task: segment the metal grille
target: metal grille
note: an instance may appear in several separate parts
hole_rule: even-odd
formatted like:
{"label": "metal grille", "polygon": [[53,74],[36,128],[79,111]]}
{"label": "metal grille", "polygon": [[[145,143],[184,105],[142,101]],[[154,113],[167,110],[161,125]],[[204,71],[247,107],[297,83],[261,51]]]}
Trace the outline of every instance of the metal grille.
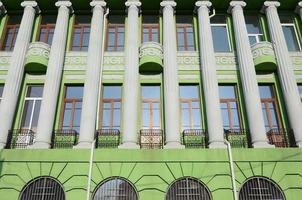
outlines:
{"label": "metal grille", "polygon": [[248,130],[242,129],[225,129],[224,131],[226,140],[230,142],[231,146],[234,148],[247,148],[248,146],[247,135],[249,132]]}
{"label": "metal grille", "polygon": [[[269,144],[275,145],[275,147],[287,147],[289,146],[287,138],[287,133],[288,131],[286,129],[272,129],[267,132],[267,137],[269,141]],[[290,130],[289,132],[291,131],[293,130]]]}
{"label": "metal grille", "polygon": [[115,177],[116,178],[111,178],[100,184],[96,189],[93,195],[93,200],[138,200],[138,196],[134,186],[127,181],[121,178]]}
{"label": "metal grille", "polygon": [[143,149],[162,149],[163,147],[163,131],[160,129],[141,129],[140,132],[140,147]]}
{"label": "metal grille", "polygon": [[97,131],[96,136],[96,142],[97,148],[117,148],[120,143],[120,131],[117,129],[101,129]]}
{"label": "metal grille", "polygon": [[250,179],[244,183],[239,193],[239,200],[285,200],[282,190],[274,183],[271,181],[265,178],[261,177],[255,177],[251,179]]}
{"label": "metal grille", "polygon": [[184,178],[182,178],[173,183],[170,187],[168,191],[166,196],[166,200],[211,200],[211,198],[210,193],[208,189],[203,183],[196,179],[188,177]]}
{"label": "metal grille", "polygon": [[58,129],[60,130],[55,130],[53,134],[53,138],[52,145],[53,148],[73,148],[73,146],[77,144],[78,140],[78,135],[79,135],[77,131],[70,129],[64,130],[66,129]]}
{"label": "metal grille", "polygon": [[8,137],[7,146],[6,148],[13,148],[11,149],[17,148],[15,149],[27,148],[28,146],[33,144],[35,136],[35,134],[32,130],[28,129],[13,129],[15,130],[10,130],[9,133]]}
{"label": "metal grille", "polygon": [[19,199],[22,200],[65,200],[65,196],[63,188],[59,182],[50,177],[40,177],[28,183],[22,191]]}
{"label": "metal grille", "polygon": [[186,148],[206,148],[206,147],[208,140],[206,131],[203,129],[187,129],[183,131],[183,141],[182,141]]}

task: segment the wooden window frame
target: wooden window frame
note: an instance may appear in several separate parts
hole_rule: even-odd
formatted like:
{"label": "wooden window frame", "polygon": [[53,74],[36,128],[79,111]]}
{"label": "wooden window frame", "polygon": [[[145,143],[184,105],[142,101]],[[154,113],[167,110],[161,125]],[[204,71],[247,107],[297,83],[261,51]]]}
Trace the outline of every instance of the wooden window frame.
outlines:
{"label": "wooden window frame", "polygon": [[[1,42],[1,50],[8,51],[12,51],[15,45],[14,40],[14,38],[16,38],[19,31],[18,29],[18,32],[15,30],[20,28],[20,24],[16,24],[10,25],[12,24],[7,24],[5,28],[5,30],[3,34],[3,38]],[[10,40],[9,44],[8,49],[3,45],[5,45],[6,37],[7,39],[7,34],[9,29],[13,29],[14,30],[12,35],[13,35]]]}
{"label": "wooden window frame", "polygon": [[[202,119],[201,110],[200,97],[198,98],[180,98],[180,119],[181,129],[185,130],[183,126],[183,110],[187,109],[189,110],[190,118],[190,129],[196,129],[194,125],[194,123],[193,110],[198,109],[199,109],[200,119],[200,130],[202,127]],[[182,107],[182,103],[187,103],[189,104],[189,108],[184,108]],[[194,102],[198,102],[199,107],[193,107],[192,104]],[[198,95],[200,95],[199,93]],[[199,90],[199,87],[198,88]]]}
{"label": "wooden window frame", "polygon": [[[153,104],[158,103],[159,105],[159,129],[163,128],[162,127],[162,114],[161,103],[161,99],[153,98],[142,98],[141,107],[141,116],[143,116],[143,112],[145,109],[143,108],[143,104],[146,103],[148,104],[149,116],[148,114],[149,123],[148,128],[144,127],[143,125],[143,121],[142,119],[141,128],[144,129],[156,129],[158,128],[154,127],[153,114]],[[160,90],[160,85],[159,88]]]}
{"label": "wooden window frame", "polygon": [[[124,38],[125,36],[125,25],[123,24],[114,24],[108,23],[107,27],[106,40],[106,46],[105,50],[107,51],[114,52],[119,51],[118,48],[119,48],[118,43],[118,32],[119,34],[118,29],[120,28],[124,28]],[[114,34],[114,43],[113,50],[108,50],[109,40],[109,29],[110,29],[113,28],[115,29]],[[123,50],[125,46],[125,37],[124,39]]]}
{"label": "wooden window frame", "polygon": [[[177,37],[178,39],[178,29],[181,28],[183,29],[183,33],[184,47],[183,45],[184,50],[179,50],[179,43],[177,39],[177,46],[178,51],[195,51],[196,49],[195,38],[194,29],[193,22],[192,24],[184,23],[177,23],[176,26],[176,31]],[[189,50],[188,41],[187,33],[188,35],[188,33],[187,29],[191,28],[192,28],[193,37],[193,41],[194,47],[193,45],[193,50]]]}
{"label": "wooden window frame", "polygon": [[[157,41],[152,41],[152,35],[153,37],[152,31],[153,29],[157,29],[158,30],[157,37],[158,41],[156,42],[160,43],[160,27],[158,23],[143,23],[142,28],[142,39],[141,37],[142,43],[147,42],[155,42]],[[147,29],[148,31],[148,41],[144,41],[144,30]]]}
{"label": "wooden window frame", "polygon": [[[90,30],[89,29],[89,34],[90,36],[91,29],[91,25],[89,24],[74,24],[73,27],[72,36],[70,46],[70,51],[81,51],[85,50],[82,48],[88,48],[89,45],[88,43],[88,46],[83,46],[83,40],[84,32],[85,28],[89,28]],[[75,48],[74,43],[75,31],[76,29],[80,29],[80,45],[75,47],[79,49],[76,50],[73,50],[74,46]]]}
{"label": "wooden window frame", "polygon": [[[39,29],[37,37],[37,41],[43,42],[47,44],[48,44],[49,34],[50,30],[54,30],[56,25],[57,24],[40,24],[39,27]],[[43,28],[46,29],[46,33],[45,33],[46,35],[44,39],[42,40],[40,40],[41,32]]]}
{"label": "wooden window frame", "polygon": [[[106,129],[111,129],[110,130],[114,129],[113,125],[114,115],[114,111],[117,110],[114,105],[114,104],[119,102],[120,103],[120,107],[118,108],[120,111],[121,113],[122,109],[121,107],[122,105],[122,99],[120,98],[103,98],[102,103],[101,101],[100,114],[100,129],[104,128],[103,127],[103,114],[104,110],[110,110],[110,124],[109,128],[106,127]],[[111,105],[109,109],[108,108],[104,109],[104,103],[110,103],[110,105]],[[121,124],[120,122],[119,129],[120,130],[121,128]],[[121,114],[119,115],[120,119],[121,119]]]}

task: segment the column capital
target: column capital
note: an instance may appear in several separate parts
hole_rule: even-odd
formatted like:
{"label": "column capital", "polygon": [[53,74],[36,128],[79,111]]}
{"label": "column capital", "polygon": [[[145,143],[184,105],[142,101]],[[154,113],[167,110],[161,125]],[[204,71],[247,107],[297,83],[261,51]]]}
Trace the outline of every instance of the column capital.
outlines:
{"label": "column capital", "polygon": [[7,9],[6,11],[5,7],[1,1],[0,2],[0,14],[2,15],[7,13]]}
{"label": "column capital", "polygon": [[175,1],[171,0],[165,0],[161,2],[160,5],[162,7],[172,7],[170,8],[176,7],[177,3]]}
{"label": "column capital", "polygon": [[101,0],[94,0],[90,2],[90,6],[92,7],[96,7],[105,8],[107,4],[105,1]]}
{"label": "column capital", "polygon": [[60,0],[56,2],[55,5],[55,6],[59,8],[63,7],[69,9],[72,14],[73,12],[72,3],[71,2],[67,0],[65,1],[66,0],[60,1]]}
{"label": "column capital", "polygon": [[35,9],[36,13],[40,13],[40,10],[37,2],[35,1],[23,1],[21,4],[22,7],[26,8],[30,7],[28,8],[32,8]]}
{"label": "column capital", "polygon": [[269,8],[275,8],[275,9],[281,5],[280,2],[276,1],[265,1],[261,10],[262,13],[265,13],[265,10]]}
{"label": "column capital", "polygon": [[302,1],[298,2],[298,3],[295,10],[296,13],[299,14],[301,9],[302,9]]}
{"label": "column capital", "polygon": [[244,1],[231,1],[229,5],[228,12],[229,13],[233,12],[232,11],[232,10],[237,9],[238,9],[242,10],[244,6],[245,8],[246,4]]}
{"label": "column capital", "polygon": [[195,4],[195,5],[197,8],[202,7],[208,8],[209,9],[212,5],[212,3],[211,2],[207,0],[208,1],[197,1]]}
{"label": "column capital", "polygon": [[138,0],[129,0],[125,2],[125,5],[128,7],[133,7],[134,6],[138,8],[140,7],[142,3]]}

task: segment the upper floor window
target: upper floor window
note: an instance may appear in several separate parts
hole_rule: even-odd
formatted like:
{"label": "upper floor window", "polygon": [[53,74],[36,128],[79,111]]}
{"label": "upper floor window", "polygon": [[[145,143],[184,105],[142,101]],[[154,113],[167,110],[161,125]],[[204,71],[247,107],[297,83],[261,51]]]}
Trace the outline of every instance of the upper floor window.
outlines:
{"label": "upper floor window", "polygon": [[302,85],[298,85],[299,95],[300,93],[301,103],[302,101]]}
{"label": "upper floor window", "polygon": [[9,16],[7,24],[5,28],[4,33],[2,37],[1,50],[10,51],[12,51],[14,47],[19,29],[19,28],[21,21],[21,16],[17,15],[11,15],[13,16]]}
{"label": "upper floor window", "polygon": [[177,16],[176,17],[176,23],[177,35],[178,51],[194,51],[195,49],[194,33],[193,26],[193,16],[179,15]]}
{"label": "upper floor window", "polygon": [[226,21],[226,17],[223,15],[216,15],[216,16],[211,18],[211,27],[213,39],[214,49],[215,52],[229,52],[231,51],[230,46],[229,36],[228,27]]}
{"label": "upper floor window", "polygon": [[[124,20],[123,16],[115,15],[110,15],[108,19],[107,40],[106,38],[106,51],[122,51],[124,50],[125,28],[124,24]],[[130,29],[129,34],[131,34],[131,30]]]}
{"label": "upper floor window", "polygon": [[75,22],[73,26],[73,30],[72,39],[71,50],[74,51],[86,51],[88,50],[90,31],[90,27],[91,17],[87,15],[76,15],[75,20]]}
{"label": "upper floor window", "polygon": [[52,44],[53,37],[56,23],[56,16],[54,15],[43,15],[41,21],[39,28],[38,37],[38,41],[46,43],[50,45]]}
{"label": "upper floor window", "polygon": [[181,126],[183,130],[186,129],[201,129],[202,125],[201,118],[201,108],[200,103],[199,86],[197,85],[181,85],[180,88],[180,94],[181,114]]}
{"label": "upper floor window", "polygon": [[220,105],[222,113],[222,116],[224,129],[231,130],[241,129],[240,109],[238,97],[236,90],[236,86],[234,85],[220,85],[219,88],[220,101]]}
{"label": "upper floor window", "polygon": [[281,117],[279,109],[278,104],[275,93],[275,89],[274,89],[273,85],[261,85],[259,86],[261,102],[262,106],[262,110],[265,124],[266,130],[268,131],[272,129],[278,129],[282,128],[281,121]]}
{"label": "upper floor window", "polygon": [[159,43],[160,38],[159,29],[159,20],[158,16],[152,15],[143,15],[142,33],[142,42],[155,42]]}
{"label": "upper floor window", "polygon": [[4,85],[0,85],[0,103],[2,101],[2,97],[4,88]]}
{"label": "upper floor window", "polygon": [[120,86],[112,86],[107,85],[103,86],[103,93],[101,117],[101,128],[104,129],[119,129],[120,131],[121,121],[121,113],[122,93],[122,87]]}
{"label": "upper floor window", "polygon": [[288,49],[288,51],[300,51],[301,49],[296,28],[294,22],[294,20],[292,16],[285,15],[281,15],[280,18],[281,23],[284,35]]}
{"label": "upper floor window", "polygon": [[249,39],[250,45],[252,45],[259,42],[263,41],[263,35],[262,31],[260,27],[259,20],[257,16],[252,16],[250,15],[245,17],[246,25]]}
{"label": "upper floor window", "polygon": [[80,131],[80,123],[82,106],[83,90],[83,86],[65,86],[65,92],[64,96],[63,105],[60,123],[60,127],[61,129],[70,130],[74,130],[78,132]]}

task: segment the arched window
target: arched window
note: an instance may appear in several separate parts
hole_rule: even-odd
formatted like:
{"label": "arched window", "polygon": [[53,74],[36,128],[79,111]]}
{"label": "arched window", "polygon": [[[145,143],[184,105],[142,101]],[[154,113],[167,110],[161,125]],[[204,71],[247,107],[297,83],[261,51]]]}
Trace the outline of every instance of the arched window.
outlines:
{"label": "arched window", "polygon": [[173,183],[170,186],[166,196],[166,200],[193,200],[191,199],[198,200],[211,200],[211,196],[209,191],[207,187],[200,181],[194,178],[189,177],[185,177],[177,180]]}
{"label": "arched window", "polygon": [[31,181],[25,186],[21,192],[21,194],[19,200],[38,200],[42,199],[53,200],[65,200],[65,195],[64,190],[62,186],[58,181],[51,177],[39,177]]}
{"label": "arched window", "polygon": [[275,184],[275,183],[268,179],[263,177],[253,177],[245,182],[242,186],[239,193],[239,200],[251,200],[249,199],[258,200],[263,200],[261,199],[270,200],[285,200],[284,194],[283,193],[279,186]]}
{"label": "arched window", "polygon": [[130,182],[122,178],[118,177],[114,177],[106,180],[99,184],[95,190],[93,196],[93,200],[113,200],[117,199],[130,200],[138,200],[138,195],[135,188],[134,187]]}

